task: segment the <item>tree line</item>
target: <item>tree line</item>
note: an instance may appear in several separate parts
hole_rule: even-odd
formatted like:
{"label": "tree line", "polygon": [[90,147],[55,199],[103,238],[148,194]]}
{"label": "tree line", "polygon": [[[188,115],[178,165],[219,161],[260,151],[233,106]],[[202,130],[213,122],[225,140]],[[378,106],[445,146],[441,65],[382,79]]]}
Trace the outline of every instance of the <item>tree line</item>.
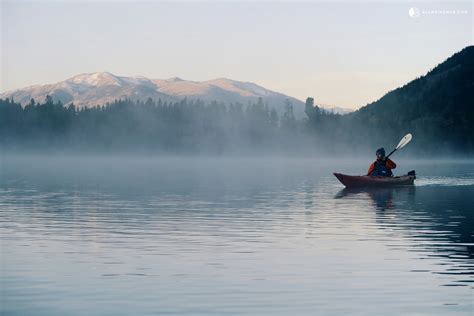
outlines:
{"label": "tree line", "polygon": [[253,151],[298,149],[298,144],[306,126],[294,117],[292,104],[288,101],[281,116],[269,105],[264,103],[261,98],[256,102],[245,105],[238,103],[225,104],[216,102],[206,103],[200,100],[189,100],[185,98],[176,102],[164,102],[160,99],[156,101],[151,98],[144,102],[127,99],[118,100],[101,106],[77,108],[73,103],[66,106],[59,101],[55,101],[49,96],[41,103],[32,99],[25,107],[11,99],[0,99],[0,143],[3,148],[23,150],[88,150],[109,152],[122,151],[144,151],[178,153],[216,153],[244,151]]}
{"label": "tree line", "polygon": [[255,153],[278,152],[288,154],[350,155],[371,153],[378,147],[393,148],[406,133],[411,132],[414,136],[410,149],[403,151],[428,157],[459,155],[470,157],[474,154],[474,47],[468,47],[436,67],[426,75],[388,93],[379,100],[348,114],[342,115],[329,112],[316,105],[313,98],[307,98],[305,110],[306,118],[296,120],[292,105],[288,100],[283,112],[279,114],[275,109],[260,98],[255,102],[244,105],[239,103],[228,104],[184,99],[174,102],[148,99],[144,102],[125,99],[90,108],[77,108],[74,104],[64,105],[48,96],[42,103],[31,100],[27,105],[23,106],[11,99],[0,99],[0,145],[3,150],[37,150],[113,152],[130,151],[177,153]]}

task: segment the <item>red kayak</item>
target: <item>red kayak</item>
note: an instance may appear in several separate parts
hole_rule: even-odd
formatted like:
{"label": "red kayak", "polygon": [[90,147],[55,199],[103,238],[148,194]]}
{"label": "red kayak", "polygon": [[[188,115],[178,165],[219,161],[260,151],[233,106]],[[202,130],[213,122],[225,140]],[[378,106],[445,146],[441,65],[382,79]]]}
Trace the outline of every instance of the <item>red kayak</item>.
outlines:
{"label": "red kayak", "polygon": [[344,186],[349,187],[385,187],[390,186],[409,185],[413,185],[416,178],[414,170],[407,175],[394,177],[372,176],[355,176],[347,175],[339,173],[333,173],[336,177]]}

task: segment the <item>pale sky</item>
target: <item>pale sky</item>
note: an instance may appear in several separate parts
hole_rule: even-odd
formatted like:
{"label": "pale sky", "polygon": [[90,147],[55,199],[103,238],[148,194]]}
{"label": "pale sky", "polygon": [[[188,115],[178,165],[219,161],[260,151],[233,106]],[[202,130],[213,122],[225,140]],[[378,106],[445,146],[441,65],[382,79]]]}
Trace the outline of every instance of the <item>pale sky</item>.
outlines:
{"label": "pale sky", "polygon": [[[219,2],[107,1],[1,1],[1,64],[0,93],[30,85],[59,82],[80,73],[107,71],[119,75],[138,75],[163,79],[177,76],[189,80],[199,81],[222,77],[253,82],[270,89],[304,100],[308,96],[314,97],[317,103],[353,108],[359,107],[378,99],[385,93],[423,74],[454,53],[473,43],[473,2],[389,2],[338,1],[333,3],[312,1],[301,2],[241,1]],[[410,7],[416,8],[415,13],[421,16],[409,17]]]}

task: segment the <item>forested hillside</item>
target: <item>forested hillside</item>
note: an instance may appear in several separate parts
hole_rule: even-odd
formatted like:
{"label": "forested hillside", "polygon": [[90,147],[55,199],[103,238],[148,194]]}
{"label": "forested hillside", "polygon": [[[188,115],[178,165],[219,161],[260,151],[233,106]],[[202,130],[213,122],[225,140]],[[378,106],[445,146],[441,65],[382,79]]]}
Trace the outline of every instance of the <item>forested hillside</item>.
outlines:
{"label": "forested hillside", "polygon": [[411,151],[424,154],[474,153],[474,46],[470,46],[455,54],[423,76],[414,80],[403,86],[388,93],[377,101],[344,116],[327,114],[312,106],[312,100],[308,99],[306,111],[310,120],[310,125],[317,135],[324,136],[330,143],[341,144],[350,144],[365,147],[374,147],[380,144],[395,142],[407,132],[412,132],[414,138]]}

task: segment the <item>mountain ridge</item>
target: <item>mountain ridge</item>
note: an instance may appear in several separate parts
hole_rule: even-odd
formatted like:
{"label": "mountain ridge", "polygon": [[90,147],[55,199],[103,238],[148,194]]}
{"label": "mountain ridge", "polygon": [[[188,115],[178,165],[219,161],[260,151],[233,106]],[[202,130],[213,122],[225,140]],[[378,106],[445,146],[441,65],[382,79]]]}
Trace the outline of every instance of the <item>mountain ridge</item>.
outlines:
{"label": "mountain ridge", "polygon": [[34,85],[1,93],[0,98],[12,98],[24,106],[32,99],[43,100],[48,95],[57,101],[61,101],[65,105],[73,103],[78,107],[92,107],[109,103],[115,100],[127,98],[136,101],[145,101],[149,98],[158,100],[175,102],[185,97],[189,99],[197,99],[207,102],[241,103],[245,105],[251,102],[257,102],[259,98],[275,108],[279,113],[283,113],[287,100],[293,105],[295,115],[299,118],[304,117],[304,102],[295,98],[266,88],[257,84],[246,81],[239,81],[222,77],[203,81],[196,81],[186,80],[179,77],[174,77],[166,79],[153,79],[142,76],[120,76],[107,71],[89,73],[82,73],[71,77],[59,82],[41,85]]}

